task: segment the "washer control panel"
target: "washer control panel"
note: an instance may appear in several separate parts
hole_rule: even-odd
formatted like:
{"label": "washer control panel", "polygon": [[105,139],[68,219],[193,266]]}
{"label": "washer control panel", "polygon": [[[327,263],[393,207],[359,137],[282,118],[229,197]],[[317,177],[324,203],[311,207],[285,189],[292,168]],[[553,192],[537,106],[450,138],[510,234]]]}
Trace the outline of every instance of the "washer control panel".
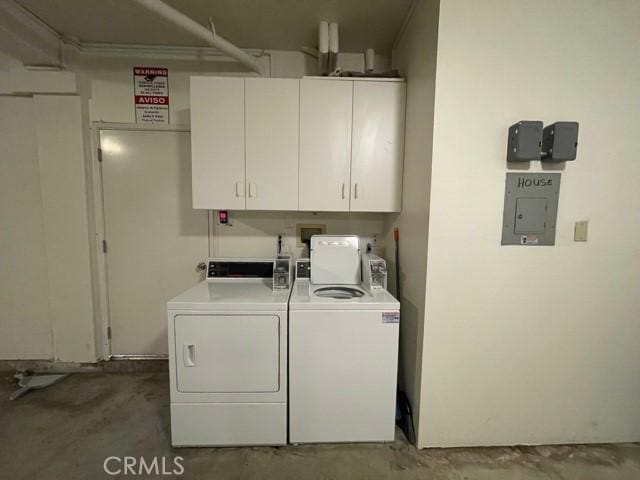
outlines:
{"label": "washer control panel", "polygon": [[304,259],[300,259],[296,260],[296,278],[310,278],[311,265],[310,264],[310,259],[306,258]]}

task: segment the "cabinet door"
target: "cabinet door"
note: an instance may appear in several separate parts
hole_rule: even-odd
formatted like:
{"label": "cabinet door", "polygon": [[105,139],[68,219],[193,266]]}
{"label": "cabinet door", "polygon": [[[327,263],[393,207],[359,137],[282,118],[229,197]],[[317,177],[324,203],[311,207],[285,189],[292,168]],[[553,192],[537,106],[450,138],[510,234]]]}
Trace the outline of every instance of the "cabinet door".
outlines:
{"label": "cabinet door", "polygon": [[401,200],[404,142],[405,96],[405,84],[397,82],[370,82],[354,82],[353,105],[353,126],[351,172],[351,211],[384,212],[401,211]]}
{"label": "cabinet door", "polygon": [[245,82],[246,174],[246,208],[254,210],[298,210],[298,149],[299,127],[299,79],[281,79],[247,78]]}
{"label": "cabinet door", "polygon": [[244,186],[245,175],[244,146],[244,78],[191,77],[191,132],[193,207],[207,209],[245,209]]}
{"label": "cabinet door", "polygon": [[276,315],[258,315],[179,315],[175,317],[175,353],[177,388],[180,392],[195,393],[242,393],[275,392],[280,390],[280,318]]}
{"label": "cabinet door", "polygon": [[317,211],[349,211],[349,195],[351,147],[352,105],[353,81],[302,79],[301,83],[299,185],[299,209]]}

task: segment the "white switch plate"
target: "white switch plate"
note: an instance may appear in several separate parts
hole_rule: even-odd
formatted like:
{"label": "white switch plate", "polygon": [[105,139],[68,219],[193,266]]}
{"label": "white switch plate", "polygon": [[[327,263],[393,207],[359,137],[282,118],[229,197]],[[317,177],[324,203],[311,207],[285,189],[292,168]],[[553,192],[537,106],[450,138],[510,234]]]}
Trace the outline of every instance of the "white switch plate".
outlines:
{"label": "white switch plate", "polygon": [[579,242],[586,242],[588,237],[588,221],[587,220],[583,221],[576,221],[574,231],[574,241]]}

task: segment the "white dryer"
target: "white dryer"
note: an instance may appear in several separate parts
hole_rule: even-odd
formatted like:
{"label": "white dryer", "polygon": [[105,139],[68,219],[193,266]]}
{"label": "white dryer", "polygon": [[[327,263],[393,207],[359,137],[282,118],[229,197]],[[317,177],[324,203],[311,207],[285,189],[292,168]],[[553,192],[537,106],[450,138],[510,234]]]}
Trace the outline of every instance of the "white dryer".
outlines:
{"label": "white dryer", "polygon": [[168,302],[168,321],[171,428],[172,446],[281,445],[287,443],[287,305],[290,293],[291,263],[287,259],[210,259],[207,265],[207,279]]}
{"label": "white dryer", "polygon": [[[361,284],[360,269],[376,265],[375,279],[380,277],[382,259],[372,262],[368,255],[361,259],[357,237],[313,236],[311,248],[310,278],[297,278],[292,291],[289,306],[289,438],[291,443],[328,442],[369,442],[394,440],[399,323],[399,303],[381,284],[371,285],[371,272],[365,273],[366,285]],[[316,283],[318,279],[331,283]]]}

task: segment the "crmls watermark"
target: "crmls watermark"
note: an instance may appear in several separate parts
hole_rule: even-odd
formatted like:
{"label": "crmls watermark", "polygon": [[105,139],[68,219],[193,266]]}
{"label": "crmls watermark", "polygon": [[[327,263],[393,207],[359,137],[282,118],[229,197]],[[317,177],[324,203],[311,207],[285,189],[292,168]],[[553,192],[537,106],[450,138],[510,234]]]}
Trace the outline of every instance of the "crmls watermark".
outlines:
{"label": "crmls watermark", "polygon": [[104,459],[103,468],[106,474],[113,476],[116,475],[129,475],[133,476],[154,475],[164,475],[168,476],[172,475],[179,476],[184,474],[183,457],[177,456],[171,459],[164,457],[155,457],[148,459],[141,457],[124,456],[124,457],[111,456]]}

